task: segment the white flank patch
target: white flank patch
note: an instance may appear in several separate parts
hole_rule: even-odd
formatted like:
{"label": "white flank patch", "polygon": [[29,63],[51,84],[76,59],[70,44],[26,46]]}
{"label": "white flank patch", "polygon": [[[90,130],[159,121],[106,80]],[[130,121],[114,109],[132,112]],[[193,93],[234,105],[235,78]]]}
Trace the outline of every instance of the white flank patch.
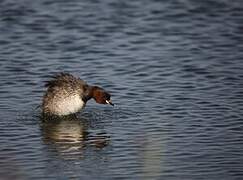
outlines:
{"label": "white flank patch", "polygon": [[56,114],[62,115],[66,115],[78,112],[80,110],[83,108],[85,104],[82,99],[81,99],[79,95],[74,95],[69,97],[61,101],[58,101],[58,102],[56,106],[56,110],[54,110],[58,113]]}

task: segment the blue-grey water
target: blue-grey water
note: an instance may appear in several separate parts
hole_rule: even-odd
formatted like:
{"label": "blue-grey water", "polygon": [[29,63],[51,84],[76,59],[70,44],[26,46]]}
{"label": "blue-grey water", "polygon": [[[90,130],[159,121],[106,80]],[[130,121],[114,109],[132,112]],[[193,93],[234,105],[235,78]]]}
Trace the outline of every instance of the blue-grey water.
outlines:
{"label": "blue-grey water", "polygon": [[[1,179],[150,179],[213,179],[238,180],[243,179],[243,16],[243,0],[206,0],[202,1],[186,0],[165,1],[155,0],[151,1],[143,0],[92,0],[88,1],[74,0],[17,0],[0,0],[0,175]],[[44,84],[53,74],[63,71],[69,72],[86,80],[89,84],[101,86],[111,93],[115,107],[96,104],[93,100],[88,103],[84,111],[79,114],[77,119],[65,119],[57,121],[42,122],[40,117],[41,111],[38,107],[45,91]]]}

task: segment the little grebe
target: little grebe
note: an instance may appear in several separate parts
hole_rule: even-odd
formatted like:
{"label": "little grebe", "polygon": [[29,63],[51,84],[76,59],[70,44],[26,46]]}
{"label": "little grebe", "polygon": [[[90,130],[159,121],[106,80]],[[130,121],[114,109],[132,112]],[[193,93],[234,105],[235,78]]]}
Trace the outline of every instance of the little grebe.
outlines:
{"label": "little grebe", "polygon": [[99,104],[108,104],[113,105],[110,99],[110,94],[103,89],[97,86],[91,86],[81,79],[77,78],[70,74],[66,73],[61,73],[57,75],[51,80],[44,85],[48,88],[43,98],[42,106],[42,110],[44,114],[61,116],[66,115],[72,114],[77,112],[84,108],[88,100],[92,98]]}

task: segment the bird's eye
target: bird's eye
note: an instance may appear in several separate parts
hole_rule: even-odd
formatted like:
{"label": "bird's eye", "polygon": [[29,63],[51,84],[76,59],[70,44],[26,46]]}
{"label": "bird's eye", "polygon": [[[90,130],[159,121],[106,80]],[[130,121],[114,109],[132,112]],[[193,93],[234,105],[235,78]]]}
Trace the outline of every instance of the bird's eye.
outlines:
{"label": "bird's eye", "polygon": [[103,97],[105,100],[110,100],[110,95],[107,93],[105,93]]}

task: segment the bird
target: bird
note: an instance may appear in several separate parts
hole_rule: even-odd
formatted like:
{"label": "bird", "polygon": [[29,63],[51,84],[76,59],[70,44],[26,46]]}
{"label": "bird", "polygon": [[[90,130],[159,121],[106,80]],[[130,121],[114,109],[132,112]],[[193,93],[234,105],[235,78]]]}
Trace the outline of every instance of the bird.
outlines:
{"label": "bird", "polygon": [[97,103],[102,104],[108,104],[114,106],[111,100],[111,95],[102,88],[98,86],[89,85],[83,80],[78,77],[76,77],[69,73],[62,72],[57,74],[52,77],[52,79],[46,82],[45,86],[47,89],[43,97],[42,104],[42,112],[44,115],[48,115],[63,116],[77,113],[84,108],[87,102],[88,101],[93,98]]}

